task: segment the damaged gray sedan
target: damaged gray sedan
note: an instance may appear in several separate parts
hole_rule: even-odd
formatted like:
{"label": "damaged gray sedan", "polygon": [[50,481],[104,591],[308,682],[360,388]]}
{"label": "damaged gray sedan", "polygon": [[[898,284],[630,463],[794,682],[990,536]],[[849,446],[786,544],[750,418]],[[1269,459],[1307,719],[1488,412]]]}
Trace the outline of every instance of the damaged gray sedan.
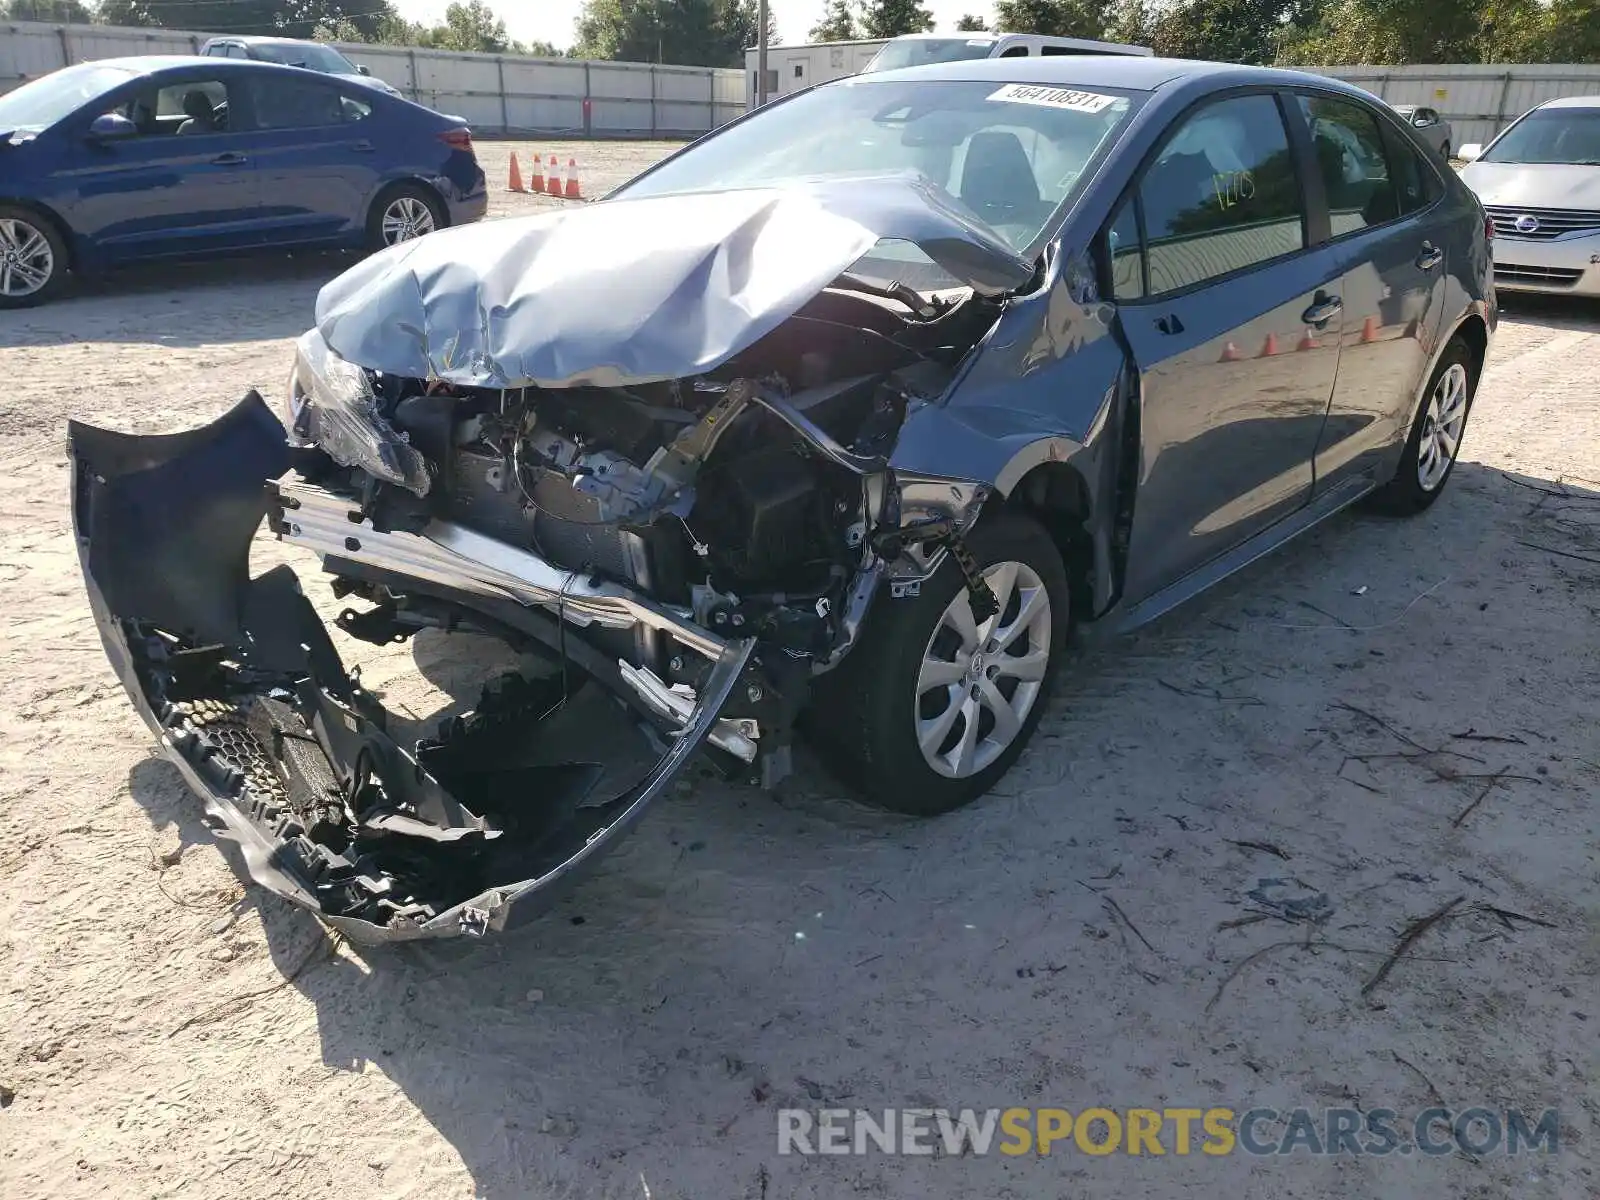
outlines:
{"label": "damaged gray sedan", "polygon": [[[786,774],[797,728],[869,802],[916,815],[951,810],[988,790],[1018,757],[1045,709],[1068,632],[1080,620],[1146,621],[1360,497],[1408,513],[1431,505],[1449,476],[1495,319],[1483,210],[1390,112],[1354,88],[1305,75],[1144,59],[989,60],[840,81],[776,104],[680,152],[600,204],[442,232],[377,254],[326,286],[297,352],[280,417],[254,392],[205,429],[145,438],[72,425],[75,523],[90,599],[115,670],[172,760],[243,852],[252,877],[362,942],[484,933],[528,914],[623,834],[693,758],[770,787]],[[386,646],[426,629],[492,634],[549,666],[489,687],[476,709],[403,746],[382,706],[345,665],[290,568],[249,575],[250,543],[264,519],[280,540],[321,557],[350,637]],[[597,688],[655,745],[655,762],[618,794],[598,793],[596,768],[528,754],[577,687]]]}

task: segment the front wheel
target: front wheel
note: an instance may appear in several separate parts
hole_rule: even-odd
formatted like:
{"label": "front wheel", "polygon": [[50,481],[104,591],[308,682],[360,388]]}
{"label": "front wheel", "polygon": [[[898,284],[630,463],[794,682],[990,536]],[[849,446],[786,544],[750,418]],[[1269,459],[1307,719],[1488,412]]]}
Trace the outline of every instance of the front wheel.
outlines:
{"label": "front wheel", "polygon": [[1017,512],[1005,512],[978,524],[968,539],[968,547],[1001,607],[996,617],[975,621],[964,579],[950,555],[914,598],[881,599],[858,644],[838,669],[820,680],[810,725],[825,759],[872,805],[914,815],[931,815],[959,808],[990,789],[1018,758],[1046,708],[1069,625],[1069,590],[1066,570],[1051,536],[1033,519]]}
{"label": "front wheel", "polygon": [[447,221],[437,197],[419,184],[401,184],[386,190],[374,203],[368,218],[367,241],[370,249],[378,250],[415,239],[445,227]]}
{"label": "front wheel", "polygon": [[18,308],[38,304],[48,299],[59,287],[68,267],[66,248],[52,223],[29,210],[8,206],[0,206],[0,308]]}
{"label": "front wheel", "polygon": [[1373,506],[1392,515],[1414,515],[1431,506],[1441,493],[1454,468],[1477,383],[1473,370],[1473,355],[1465,340],[1459,336],[1452,339],[1434,372],[1417,413],[1394,479],[1373,494]]}

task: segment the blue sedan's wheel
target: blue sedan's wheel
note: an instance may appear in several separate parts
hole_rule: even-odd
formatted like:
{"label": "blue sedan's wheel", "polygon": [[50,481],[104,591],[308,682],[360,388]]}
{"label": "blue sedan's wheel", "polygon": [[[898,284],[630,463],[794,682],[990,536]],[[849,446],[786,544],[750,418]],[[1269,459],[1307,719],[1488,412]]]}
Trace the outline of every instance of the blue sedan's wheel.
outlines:
{"label": "blue sedan's wheel", "polygon": [[1449,343],[1424,392],[1394,478],[1372,494],[1370,506],[1393,515],[1411,515],[1422,512],[1438,498],[1454,468],[1477,384],[1474,369],[1477,361],[1465,340],[1458,335]]}
{"label": "blue sedan's wheel", "polygon": [[444,227],[447,223],[438,200],[421,186],[408,184],[389,189],[375,201],[368,222],[368,243],[375,250],[401,244],[426,235]]}
{"label": "blue sedan's wheel", "polygon": [[65,274],[67,267],[65,248],[51,223],[28,210],[0,206],[0,308],[22,307],[39,303],[48,298]]}

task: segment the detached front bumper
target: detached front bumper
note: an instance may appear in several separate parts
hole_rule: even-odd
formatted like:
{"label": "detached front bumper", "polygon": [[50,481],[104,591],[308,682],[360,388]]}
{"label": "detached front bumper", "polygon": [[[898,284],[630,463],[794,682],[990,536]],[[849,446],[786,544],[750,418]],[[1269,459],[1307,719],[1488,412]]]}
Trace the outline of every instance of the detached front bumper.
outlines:
{"label": "detached front bumper", "polygon": [[[239,844],[250,877],[361,943],[482,934],[537,912],[560,885],[616,842],[710,738],[740,758],[742,725],[719,716],[752,664],[753,640],[712,640],[696,648],[712,662],[693,702],[626,662],[601,678],[638,707],[654,713],[667,750],[641,780],[609,801],[590,798],[598,773],[582,764],[521,766],[505,733],[506,717],[537,719],[550,709],[544,699],[510,704],[453,741],[404,749],[387,734],[387,714],[346,669],[293,572],[284,566],[250,578],[250,542],[270,506],[311,517],[313,493],[270,484],[291,466],[282,427],[253,392],[213,425],[173,436],[133,437],[72,422],[73,520],[88,596],[110,663],[166,755],[204,802],[220,833]],[[564,620],[651,621],[678,634],[674,616],[616,588],[576,593],[577,581],[539,563],[556,578],[527,583],[512,573],[481,580],[485,600],[538,606],[553,596]],[[339,553],[358,560],[376,535],[324,504],[323,516],[345,522]],[[428,579],[428,546],[412,545],[418,578]],[[288,540],[306,540],[302,524]]]}

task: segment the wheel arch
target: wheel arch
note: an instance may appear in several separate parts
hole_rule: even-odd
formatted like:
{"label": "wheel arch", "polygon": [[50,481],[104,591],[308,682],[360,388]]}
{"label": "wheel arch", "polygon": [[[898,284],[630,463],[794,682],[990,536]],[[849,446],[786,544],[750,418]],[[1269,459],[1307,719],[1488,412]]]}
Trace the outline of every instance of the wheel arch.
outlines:
{"label": "wheel arch", "polygon": [[1096,609],[1093,584],[1096,572],[1096,540],[1092,532],[1093,504],[1089,482],[1077,467],[1069,462],[1046,458],[1025,469],[1006,491],[1006,508],[1028,514],[1040,523],[1051,536],[1066,568],[1074,614],[1090,614]]}
{"label": "wheel arch", "polygon": [[368,206],[368,219],[375,215],[380,205],[395,192],[405,187],[415,187],[427,193],[436,205],[439,228],[447,228],[451,222],[451,212],[450,205],[442,190],[434,180],[422,175],[407,174],[386,180],[376,189]]}
{"label": "wheel arch", "polygon": [[50,224],[66,249],[69,269],[76,269],[79,262],[79,251],[73,231],[61,216],[47,204],[32,198],[13,197],[0,192],[0,206],[23,209],[32,213]]}

